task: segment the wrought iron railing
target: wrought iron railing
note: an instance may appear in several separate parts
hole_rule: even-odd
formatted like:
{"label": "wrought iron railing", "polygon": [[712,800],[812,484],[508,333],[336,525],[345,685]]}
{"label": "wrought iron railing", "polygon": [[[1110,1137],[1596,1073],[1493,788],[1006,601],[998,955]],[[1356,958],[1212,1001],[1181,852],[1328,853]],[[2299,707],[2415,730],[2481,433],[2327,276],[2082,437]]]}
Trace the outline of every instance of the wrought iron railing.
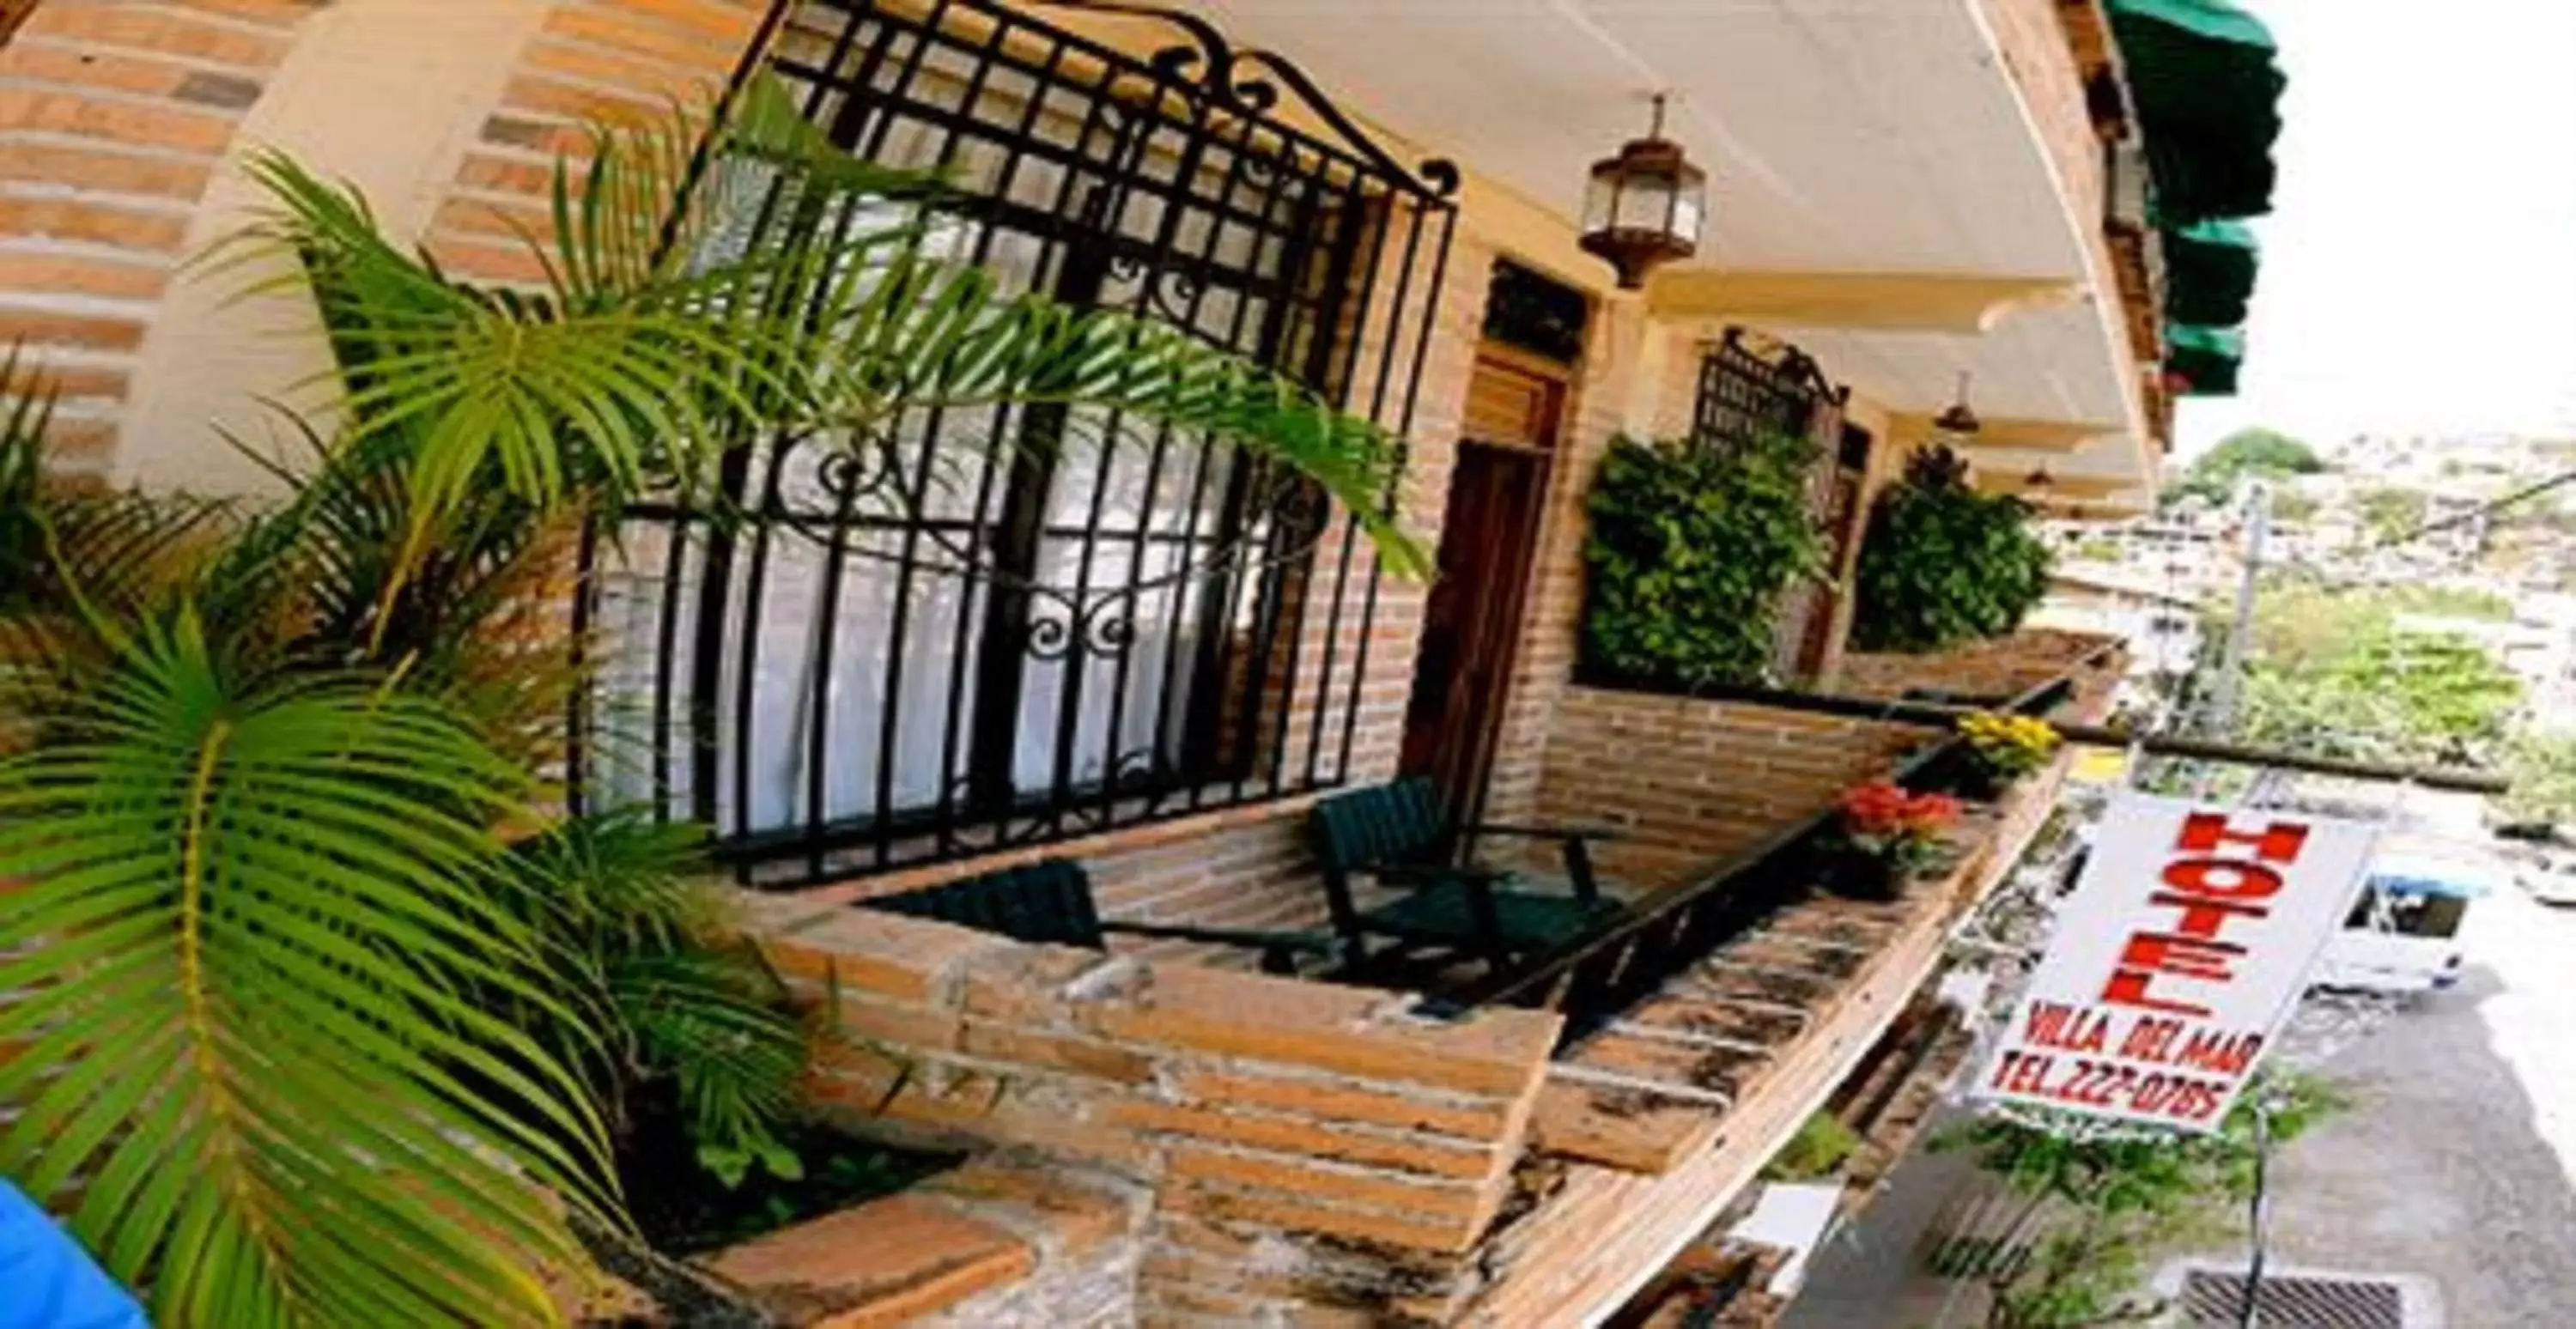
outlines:
{"label": "wrought iron railing", "polygon": [[[1216,438],[1059,405],[923,408],[867,440],[785,435],[747,440],[726,457],[716,495],[674,495],[628,509],[587,613],[614,660],[603,723],[632,731],[589,761],[590,792],[707,823],[750,881],[789,884],[1035,843],[1336,785],[1351,762],[1380,587],[1368,544],[1299,485]],[[1114,3],[1081,6],[1160,18],[1176,44],[1140,60],[990,0],[788,0],[768,62],[835,141],[861,159],[942,173],[937,244],[996,275],[1001,290],[1139,313],[1276,369],[1400,436],[1409,427],[1454,221],[1455,173],[1441,163],[1401,166],[1276,56],[1231,47],[1204,21]]]}
{"label": "wrought iron railing", "polygon": [[[1820,851],[1837,826],[1838,812],[1826,809],[1780,828],[1767,839],[1720,862],[1695,879],[1647,896],[1588,934],[1510,967],[1431,993],[1421,1005],[1426,1014],[1452,1019],[1489,1006],[1517,1006],[1559,1011],[1566,1017],[1559,1048],[1575,1045],[1663,988],[1665,984],[1727,943],[1807,896],[1817,882]],[[1921,704],[1817,696],[1738,686],[1713,690],[1707,697],[1860,719],[1925,721],[1956,712]],[[1947,733],[1897,762],[1891,778],[1914,788],[1948,788],[1966,759],[1965,739]],[[2047,714],[2073,698],[2082,675],[2123,648],[2109,641],[2056,678],[2000,703],[1996,709],[2034,715]]]}
{"label": "wrought iron railing", "polygon": [[1722,452],[1735,452],[1765,434],[1821,439],[1837,434],[1841,410],[1848,402],[1848,389],[1833,383],[1816,360],[1792,345],[1756,342],[1756,335],[1732,326],[1703,355],[1695,400],[1692,439],[1697,446]]}

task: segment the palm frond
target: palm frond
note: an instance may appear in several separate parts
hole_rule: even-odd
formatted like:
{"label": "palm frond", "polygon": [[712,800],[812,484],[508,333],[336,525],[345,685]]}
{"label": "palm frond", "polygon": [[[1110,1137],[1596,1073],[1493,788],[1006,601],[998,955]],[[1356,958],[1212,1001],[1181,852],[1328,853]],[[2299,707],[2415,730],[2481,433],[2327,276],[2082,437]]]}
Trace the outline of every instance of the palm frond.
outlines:
{"label": "palm frond", "polygon": [[795,1114],[810,1048],[805,1028],[784,1010],[781,997],[745,952],[685,951],[625,958],[607,970],[608,992],[644,1068],[673,1078],[702,1163],[718,1168],[725,1157],[773,1160],[781,1155],[775,1128]]}
{"label": "palm frond", "polygon": [[180,1329],[305,1325],[550,1322],[555,1314],[535,1269],[580,1267],[562,1213],[613,1213],[604,1131],[574,1078],[540,1044],[489,1014],[488,995],[549,1006],[530,929],[494,903],[495,845],[487,824],[520,794],[520,778],[435,705],[362,679],[310,674],[267,683],[238,676],[186,608],[132,630],[77,712],[52,718],[55,741],[0,764],[0,876],[23,882],[0,929],[0,1041],[25,1044],[0,1070],[0,1098],[21,1111],[0,1133],[0,1170],[55,1206],[116,1277],[150,1291],[156,1322]]}
{"label": "palm frond", "polygon": [[778,1157],[773,1127],[793,1114],[809,1047],[804,1027],[787,1009],[783,987],[754,951],[731,933],[715,892],[704,877],[702,828],[656,822],[641,809],[627,808],[567,821],[514,848],[512,869],[533,926],[546,940],[566,1003],[596,1014],[601,1030],[565,1031],[566,1039],[582,1039],[574,1055],[607,1055],[625,1064],[601,1068],[605,1081],[675,1080],[692,1137],[713,1157]]}

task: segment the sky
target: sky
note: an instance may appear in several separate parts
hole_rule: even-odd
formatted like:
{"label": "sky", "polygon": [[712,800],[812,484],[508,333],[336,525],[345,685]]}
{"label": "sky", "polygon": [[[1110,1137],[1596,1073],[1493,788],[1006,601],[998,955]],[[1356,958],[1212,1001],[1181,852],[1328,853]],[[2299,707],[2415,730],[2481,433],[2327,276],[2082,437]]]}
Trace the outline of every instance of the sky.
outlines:
{"label": "sky", "polygon": [[2188,458],[2238,427],[2267,424],[2326,447],[2361,431],[2387,435],[2507,431],[2576,433],[2576,76],[2576,0],[2244,0],[2274,31],[2288,78],[2274,214],[2253,223],[2262,243],[2262,268],[2250,318],[2241,396],[2232,400],[2185,400],[2178,418],[2178,454]]}

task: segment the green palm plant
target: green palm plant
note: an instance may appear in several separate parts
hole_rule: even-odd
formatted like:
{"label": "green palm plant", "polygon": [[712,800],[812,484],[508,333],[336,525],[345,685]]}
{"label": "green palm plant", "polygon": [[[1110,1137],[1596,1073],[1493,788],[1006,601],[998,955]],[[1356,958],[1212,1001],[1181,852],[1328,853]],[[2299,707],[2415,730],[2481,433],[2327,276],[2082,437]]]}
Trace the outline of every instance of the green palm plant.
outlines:
{"label": "green palm plant", "polygon": [[791,1111],[808,1040],[768,974],[727,937],[720,902],[695,878],[692,834],[616,810],[563,818],[546,784],[588,653],[532,648],[527,633],[561,603],[569,545],[638,493],[708,490],[725,449],[768,433],[887,448],[908,412],[977,403],[1061,409],[1093,428],[1179,428],[1240,449],[1277,484],[1312,484],[1342,501],[1400,571],[1424,565],[1387,513],[1393,441],[1294,385],[1147,321],[1004,294],[990,275],[947,259],[930,212],[938,182],[874,171],[831,151],[774,88],[756,83],[722,115],[599,135],[587,170],[558,169],[542,291],[476,285],[387,240],[361,197],[280,156],[254,164],[276,203],[232,261],[272,265],[253,283],[310,293],[332,349],[331,426],[307,428],[312,460],[279,467],[283,499],[255,506],[48,486],[40,476],[46,397],[12,362],[0,376],[0,424],[0,879],[17,883],[0,914],[0,1067],[0,1169],[51,1207],[172,1326],[526,1324],[559,1318],[546,1277],[584,1266],[577,1235],[625,1234],[610,1158],[639,1086],[675,1094],[710,1167],[785,1166],[771,1128]]}

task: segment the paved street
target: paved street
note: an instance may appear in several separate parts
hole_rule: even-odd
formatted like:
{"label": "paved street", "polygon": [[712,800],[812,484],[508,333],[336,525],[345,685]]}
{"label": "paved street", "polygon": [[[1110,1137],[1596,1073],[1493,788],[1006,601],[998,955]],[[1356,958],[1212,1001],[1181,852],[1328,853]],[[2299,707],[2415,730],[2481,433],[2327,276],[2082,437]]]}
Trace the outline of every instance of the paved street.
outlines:
{"label": "paved street", "polygon": [[[2356,1108],[2285,1151],[2276,1170],[2273,1257],[2279,1263],[2430,1276],[2439,1285],[2451,1329],[2555,1329],[2576,1324],[2576,911],[2546,909],[2517,892],[2488,899],[2472,909],[2463,939],[2470,969],[2461,989],[2429,998],[2338,1054],[2326,1069],[2358,1094]],[[1789,1329],[1923,1329],[1943,1323],[1944,1287],[1913,1276],[1909,1266],[1921,1230],[1961,1178],[1956,1159],[1916,1157],[1897,1172],[1891,1192],[1820,1263],[1785,1323]],[[1953,1307],[1949,1325],[1973,1324],[1972,1306]],[[2242,1261],[2240,1247],[2210,1253],[2213,1259]]]}
{"label": "paved street", "polygon": [[2452,1329],[2551,1329],[2576,1323],[2576,911],[2551,911],[2515,893],[2486,900],[2471,910],[2464,939],[2470,972],[2460,991],[2435,996],[2340,1054],[2327,1069],[2359,1095],[2357,1108],[2285,1151],[2277,1177],[2273,1251],[2284,1262],[2429,1275],[2440,1285]]}

